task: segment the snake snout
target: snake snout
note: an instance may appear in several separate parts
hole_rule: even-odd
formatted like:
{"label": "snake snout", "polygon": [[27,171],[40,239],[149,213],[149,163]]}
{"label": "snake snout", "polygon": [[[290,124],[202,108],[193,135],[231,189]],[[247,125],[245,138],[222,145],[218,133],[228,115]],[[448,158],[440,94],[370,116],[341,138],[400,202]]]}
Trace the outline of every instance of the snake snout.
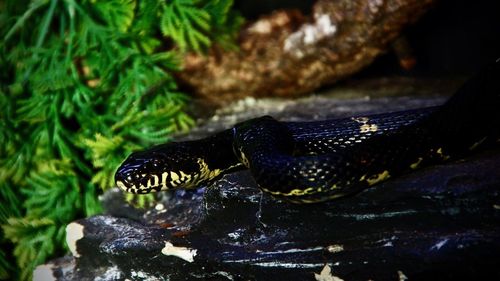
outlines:
{"label": "snake snout", "polygon": [[136,168],[131,167],[125,162],[120,166],[115,174],[115,182],[118,187],[123,190],[129,192],[138,193],[136,192],[137,188],[135,187],[139,186],[138,181],[140,180],[140,176],[139,173]]}
{"label": "snake snout", "polygon": [[133,154],[125,160],[117,170],[115,174],[115,182],[118,187],[126,192],[137,193],[148,193],[154,191],[159,191],[161,187],[158,175],[162,175],[160,169],[166,166],[157,159],[152,158],[148,159],[144,159]]}

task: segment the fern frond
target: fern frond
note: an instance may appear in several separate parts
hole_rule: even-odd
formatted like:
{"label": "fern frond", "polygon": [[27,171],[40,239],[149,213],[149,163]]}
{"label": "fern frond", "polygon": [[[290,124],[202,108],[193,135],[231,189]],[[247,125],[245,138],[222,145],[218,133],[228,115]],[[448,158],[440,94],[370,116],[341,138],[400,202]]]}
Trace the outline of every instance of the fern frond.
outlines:
{"label": "fern frond", "polygon": [[11,184],[4,180],[0,182],[0,202],[3,202],[0,205],[0,224],[5,222],[10,217],[20,217],[22,212],[21,211],[21,206],[19,198]]}
{"label": "fern frond", "polygon": [[209,0],[204,7],[205,10],[210,14],[213,21],[217,26],[221,26],[225,24],[230,13],[230,9],[232,6],[234,1],[232,0]]}
{"label": "fern frond", "polygon": [[164,35],[172,38],[177,44],[182,51],[186,51],[189,47],[196,51],[200,51],[209,46],[211,42],[208,36],[204,34],[210,30],[210,14],[206,11],[195,6],[194,1],[188,0],[173,0],[164,6],[160,27]]}
{"label": "fern frond", "polygon": [[54,238],[57,231],[57,228],[53,221],[47,218],[36,219],[24,218],[10,218],[2,227],[5,237],[16,244],[14,251],[14,255],[16,258],[21,269],[20,280],[26,280],[30,279],[34,268],[38,265],[44,262],[46,258],[54,252]]}
{"label": "fern frond", "polygon": [[0,171],[0,180],[5,181],[9,179],[15,184],[18,184],[22,182],[27,172],[30,168],[33,160],[33,156],[31,148],[29,144],[22,144],[18,150],[12,154],[7,158],[0,161],[1,166]]}
{"label": "fern frond", "polygon": [[159,13],[159,9],[161,6],[161,2],[157,0],[141,0],[138,4],[137,14],[134,21],[134,25],[132,27],[134,32],[141,34],[139,35],[144,35],[150,33],[159,27],[157,25],[157,20]]}
{"label": "fern frond", "polygon": [[[27,186],[22,189],[22,193],[28,198],[23,204],[28,211],[27,214],[32,217],[49,218],[54,221],[67,223],[75,216],[81,206],[80,189],[78,178],[74,172],[69,160],[52,160],[47,162],[35,172],[31,174],[27,181]],[[66,188],[61,188],[63,186]]]}
{"label": "fern frond", "polygon": [[100,189],[98,192],[96,185],[88,181],[84,187],[84,192],[83,203],[84,210],[83,210],[86,217],[92,216],[97,214],[102,213],[102,207],[99,201],[98,196]]}
{"label": "fern frond", "polygon": [[136,0],[108,0],[106,1],[94,1],[92,4],[97,11],[100,17],[106,21],[108,25],[115,27],[118,30],[122,32],[126,32],[130,27],[134,19],[135,14],[134,12],[136,5]]}
{"label": "fern frond", "polygon": [[[229,10],[233,0],[123,0],[95,1],[21,0],[7,1],[0,15],[0,51],[0,100],[0,171],[0,222],[5,240],[12,244],[19,274],[15,272],[10,277],[23,280],[29,279],[34,266],[43,262],[55,253],[64,250],[64,225],[78,217],[93,215],[101,211],[98,195],[105,189],[114,186],[113,175],[117,166],[132,151],[168,140],[171,134],[192,127],[194,122],[185,111],[189,99],[179,91],[172,72],[180,70],[182,52],[190,50],[201,51],[207,49],[213,41],[226,40],[234,35],[212,33],[232,31],[235,25],[231,23],[234,13]],[[12,258],[0,251],[0,279],[16,266],[9,262]],[[153,196],[135,197],[136,205],[146,205],[153,201]],[[172,39],[174,46],[165,43],[162,34]]]}
{"label": "fern frond", "polygon": [[91,182],[104,189],[114,186],[114,174],[117,168],[123,160],[123,158],[133,150],[139,148],[130,144],[125,146],[123,138],[119,136],[109,137],[109,138],[97,133],[93,139],[83,139],[82,142],[87,148],[91,155],[93,167],[99,170],[92,176]]}
{"label": "fern frond", "polygon": [[29,7],[17,21],[4,37],[4,42],[5,42],[9,41],[13,34],[14,34],[24,26],[24,25],[33,14],[39,9],[44,6],[48,4],[48,1],[42,0],[31,1]]}
{"label": "fern frond", "polygon": [[4,253],[4,249],[0,249],[0,280],[6,280],[11,279],[12,281],[12,275],[11,277],[10,272],[14,269],[12,265],[9,263],[8,258],[5,252]]}

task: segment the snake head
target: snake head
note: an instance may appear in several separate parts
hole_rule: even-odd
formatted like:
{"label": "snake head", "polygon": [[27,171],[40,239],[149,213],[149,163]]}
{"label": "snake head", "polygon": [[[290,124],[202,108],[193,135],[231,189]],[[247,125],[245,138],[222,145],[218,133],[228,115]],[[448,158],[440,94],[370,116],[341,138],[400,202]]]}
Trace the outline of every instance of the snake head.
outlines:
{"label": "snake head", "polygon": [[193,188],[204,180],[201,173],[204,163],[197,154],[191,142],[184,142],[178,143],[172,142],[165,144],[153,147],[147,150],[132,153],[121,165],[118,169],[115,175],[115,179],[116,185],[125,191],[133,193],[141,194],[176,188]]}

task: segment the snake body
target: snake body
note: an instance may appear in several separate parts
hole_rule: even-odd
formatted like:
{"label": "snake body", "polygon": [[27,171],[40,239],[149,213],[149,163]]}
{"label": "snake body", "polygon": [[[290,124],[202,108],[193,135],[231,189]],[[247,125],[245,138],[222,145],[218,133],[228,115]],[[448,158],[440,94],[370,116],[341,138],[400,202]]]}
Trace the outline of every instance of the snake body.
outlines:
{"label": "snake body", "polygon": [[380,114],[314,122],[280,122],[269,116],[260,117],[242,122],[229,129],[200,140],[164,144],[131,154],[119,168],[115,176],[117,186],[128,192],[145,193],[176,188],[193,188],[215,180],[224,174],[237,169],[248,168],[261,189],[275,197],[297,203],[310,203],[323,201],[352,194],[383,181],[421,167],[460,157],[480,147],[497,142],[500,134],[500,62],[489,66],[465,83],[445,104],[435,107]]}

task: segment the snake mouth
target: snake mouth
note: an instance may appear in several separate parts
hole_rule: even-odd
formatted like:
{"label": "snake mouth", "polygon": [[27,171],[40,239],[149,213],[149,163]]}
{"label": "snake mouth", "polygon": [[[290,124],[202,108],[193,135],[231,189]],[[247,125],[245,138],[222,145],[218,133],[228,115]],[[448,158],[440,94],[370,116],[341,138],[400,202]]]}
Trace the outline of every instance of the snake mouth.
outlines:
{"label": "snake mouth", "polygon": [[123,176],[123,174],[117,173],[115,177],[115,182],[118,187],[123,190],[127,192],[139,194],[154,192],[160,191],[163,187],[160,181],[160,177],[156,175],[152,174],[148,174],[136,175],[135,176],[129,175]]}
{"label": "snake mouth", "polygon": [[[167,190],[180,188],[184,188],[188,189],[196,187],[196,185],[206,177],[206,175],[202,173],[185,172],[180,170],[176,171],[168,171],[146,172],[141,169],[139,170],[134,167],[124,166],[119,169],[115,175],[115,185],[124,191],[137,194],[142,194],[152,192],[157,192],[163,190]],[[202,171],[211,175],[209,171]]]}

